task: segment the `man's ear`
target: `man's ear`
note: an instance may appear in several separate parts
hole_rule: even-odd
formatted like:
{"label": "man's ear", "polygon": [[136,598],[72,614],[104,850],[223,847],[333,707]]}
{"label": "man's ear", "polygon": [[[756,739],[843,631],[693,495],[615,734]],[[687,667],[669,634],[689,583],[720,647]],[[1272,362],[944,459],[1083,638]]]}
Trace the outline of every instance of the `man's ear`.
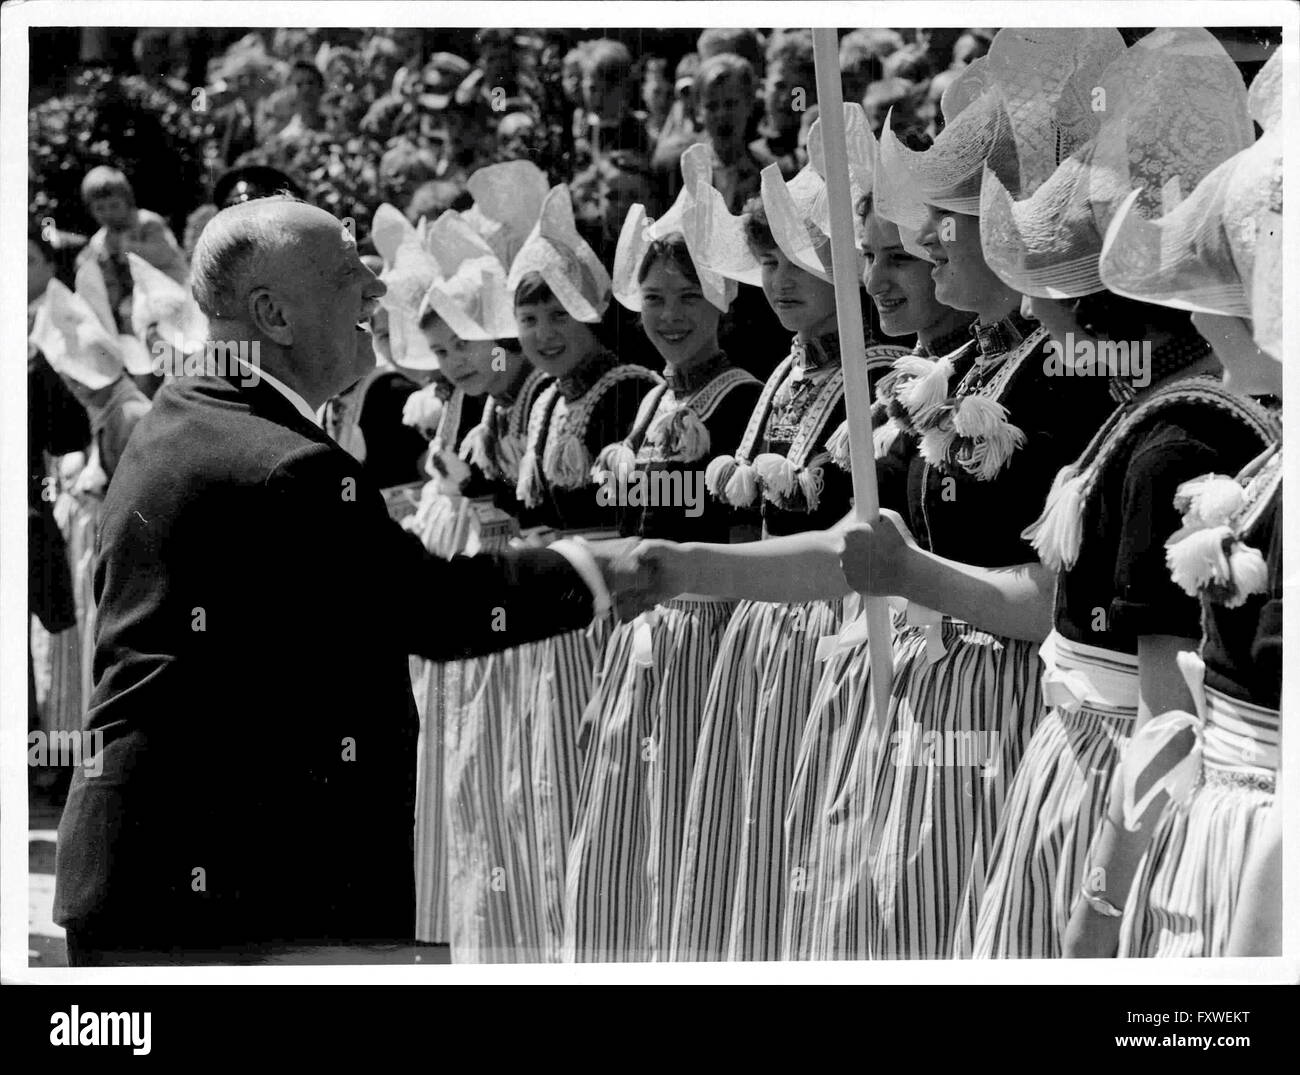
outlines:
{"label": "man's ear", "polygon": [[259,288],[250,293],[248,300],[250,321],[261,335],[282,347],[292,346],[293,340],[293,331],[282,303],[267,288]]}

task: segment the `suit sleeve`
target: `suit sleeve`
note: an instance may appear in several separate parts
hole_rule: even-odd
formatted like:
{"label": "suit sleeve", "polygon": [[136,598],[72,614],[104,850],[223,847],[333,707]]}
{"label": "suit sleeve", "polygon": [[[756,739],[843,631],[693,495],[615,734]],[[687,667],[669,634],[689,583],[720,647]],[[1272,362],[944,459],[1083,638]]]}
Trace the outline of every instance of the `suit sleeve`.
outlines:
{"label": "suit sleeve", "polygon": [[303,583],[324,587],[346,577],[348,586],[361,586],[377,596],[375,612],[409,652],[434,660],[450,660],[485,655],[587,626],[594,615],[594,596],[563,554],[540,548],[443,560],[429,553],[417,537],[390,519],[378,491],[351,458],[335,445],[315,444],[280,461],[268,480],[280,532],[302,534],[299,545],[308,573]]}

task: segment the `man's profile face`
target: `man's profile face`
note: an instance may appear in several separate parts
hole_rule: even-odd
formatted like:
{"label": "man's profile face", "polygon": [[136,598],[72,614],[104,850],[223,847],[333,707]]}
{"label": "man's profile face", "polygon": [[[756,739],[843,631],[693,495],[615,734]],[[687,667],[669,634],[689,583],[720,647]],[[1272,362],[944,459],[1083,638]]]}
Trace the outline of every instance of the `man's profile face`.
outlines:
{"label": "man's profile face", "polygon": [[333,395],[344,390],[374,368],[375,358],[369,322],[386,287],[362,261],[350,232],[338,221],[324,219],[323,213],[320,222],[307,225],[298,241],[287,249],[280,275],[286,284],[285,304],[293,338],[292,349],[301,368],[310,368],[312,380]]}

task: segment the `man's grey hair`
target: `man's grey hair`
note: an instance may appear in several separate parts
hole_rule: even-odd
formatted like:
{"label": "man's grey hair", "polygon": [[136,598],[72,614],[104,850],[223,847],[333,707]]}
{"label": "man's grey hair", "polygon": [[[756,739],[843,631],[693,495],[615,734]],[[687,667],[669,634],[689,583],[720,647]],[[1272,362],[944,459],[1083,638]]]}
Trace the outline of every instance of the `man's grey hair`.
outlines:
{"label": "man's grey hair", "polygon": [[260,274],[265,261],[272,256],[289,236],[281,215],[267,211],[269,204],[309,204],[288,195],[278,195],[244,203],[222,210],[205,227],[196,244],[191,265],[191,288],[198,306],[210,320],[244,320],[247,316],[246,299],[249,289]]}

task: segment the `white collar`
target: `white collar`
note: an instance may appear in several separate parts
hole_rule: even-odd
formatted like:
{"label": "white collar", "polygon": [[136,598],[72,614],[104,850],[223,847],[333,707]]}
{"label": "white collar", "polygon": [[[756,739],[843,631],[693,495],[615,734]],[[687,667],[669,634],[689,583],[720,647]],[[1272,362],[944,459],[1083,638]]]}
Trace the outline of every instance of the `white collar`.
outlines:
{"label": "white collar", "polygon": [[320,425],[316,415],[302,396],[283,382],[263,369],[244,363],[256,377],[266,382],[292,404],[298,412],[314,425]]}

